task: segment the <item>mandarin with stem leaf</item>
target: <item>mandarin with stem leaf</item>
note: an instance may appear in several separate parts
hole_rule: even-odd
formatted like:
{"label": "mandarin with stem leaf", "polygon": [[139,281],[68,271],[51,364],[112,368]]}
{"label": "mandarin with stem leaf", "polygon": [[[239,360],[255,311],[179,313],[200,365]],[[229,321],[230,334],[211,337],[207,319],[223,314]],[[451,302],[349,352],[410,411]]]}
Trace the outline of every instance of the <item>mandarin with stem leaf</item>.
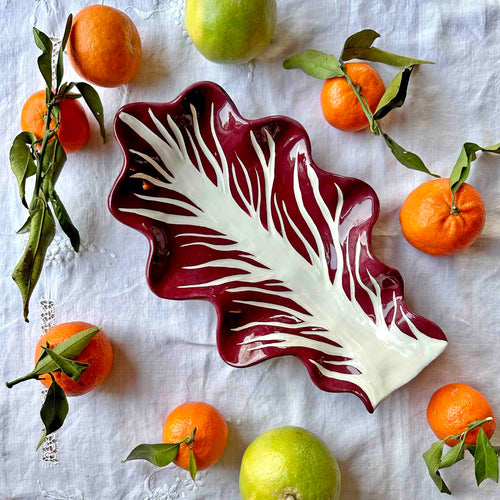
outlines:
{"label": "mandarin with stem leaf", "polygon": [[[105,333],[101,330],[92,338],[88,344],[74,360],[89,365],[76,382],[62,372],[51,372],[57,382],[67,396],[78,396],[86,393],[100,385],[106,378],[111,370],[113,359],[113,353],[110,341]],[[50,348],[54,347],[77,333],[90,328],[95,328],[95,325],[79,321],[59,324],[49,329],[46,334],[41,337],[38,342],[35,351],[35,364],[39,358],[43,347],[48,343]],[[51,386],[52,379],[48,373],[39,377],[42,383],[47,387]]]}
{"label": "mandarin with stem leaf", "polygon": [[[219,460],[226,446],[228,434],[228,425],[217,409],[207,403],[199,402],[191,402],[182,404],[173,410],[167,417],[164,423],[162,439],[164,443],[174,443],[182,441],[188,436],[192,435],[196,427],[192,448],[196,463],[197,469],[201,470],[209,468]],[[189,470],[190,445],[182,442],[174,463],[185,470]]]}
{"label": "mandarin with stem leaf", "polygon": [[485,221],[485,211],[484,202],[480,194],[469,184],[463,183],[457,191],[453,203],[449,179],[442,178],[428,181],[417,187],[406,199],[400,211],[400,222],[403,234],[409,243],[421,251],[431,255],[441,256],[450,255],[460,252],[470,247],[482,231]]}
{"label": "mandarin with stem leaf", "polygon": [[[332,126],[344,131],[359,131],[369,127],[369,122],[354,92],[344,77],[334,77],[326,80],[322,88],[320,98],[322,111],[325,118]],[[368,106],[373,114],[385,91],[385,85],[379,73],[372,67],[365,63],[354,62],[345,64],[345,71],[355,87],[358,87]]]}
{"label": "mandarin with stem leaf", "polygon": [[[76,152],[85,145],[90,135],[90,129],[89,122],[83,107],[79,102],[73,99],[65,98],[60,103],[60,124],[57,134],[62,147],[66,153]],[[21,130],[33,133],[37,139],[42,139],[45,131],[45,120],[48,112],[46,104],[46,94],[45,90],[40,90],[31,95],[24,104],[21,113]],[[50,124],[51,129],[55,126],[55,122],[52,117]]]}
{"label": "mandarin with stem leaf", "polygon": [[[451,435],[459,435],[465,431],[471,423],[491,417],[492,419],[466,434],[465,443],[469,445],[475,445],[480,427],[484,430],[489,439],[494,434],[496,427],[496,420],[492,409],[487,399],[478,391],[469,385],[461,383],[452,383],[439,388],[432,396],[427,407],[427,419],[430,426],[437,437],[442,440]],[[458,444],[458,440],[450,438],[446,440],[446,445],[453,446]]]}

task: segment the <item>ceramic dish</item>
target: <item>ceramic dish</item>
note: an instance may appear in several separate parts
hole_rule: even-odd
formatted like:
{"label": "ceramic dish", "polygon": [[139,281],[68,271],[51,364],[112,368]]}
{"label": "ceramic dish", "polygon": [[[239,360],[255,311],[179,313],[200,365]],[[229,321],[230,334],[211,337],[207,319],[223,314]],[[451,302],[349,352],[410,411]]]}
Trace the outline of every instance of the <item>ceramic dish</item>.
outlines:
{"label": "ceramic dish", "polygon": [[218,316],[217,343],[221,357],[232,366],[245,367],[276,356],[295,355],[303,362],[315,384],[325,391],[356,393],[370,412],[390,393],[413,378],[445,349],[447,339],[437,325],[411,311],[404,302],[402,279],[399,272],[384,265],[371,254],[370,241],[372,227],[378,215],[379,203],[373,188],[360,180],[338,176],[319,169],[311,158],[309,137],[298,123],[286,117],[271,117],[255,120],[244,120],[222,88],[208,81],[192,85],[170,103],[131,103],[120,109],[115,120],[115,134],[124,154],[124,165],[109,197],[110,211],[119,221],[142,232],[151,244],[146,276],[153,293],[168,299],[204,298],[215,305]]}

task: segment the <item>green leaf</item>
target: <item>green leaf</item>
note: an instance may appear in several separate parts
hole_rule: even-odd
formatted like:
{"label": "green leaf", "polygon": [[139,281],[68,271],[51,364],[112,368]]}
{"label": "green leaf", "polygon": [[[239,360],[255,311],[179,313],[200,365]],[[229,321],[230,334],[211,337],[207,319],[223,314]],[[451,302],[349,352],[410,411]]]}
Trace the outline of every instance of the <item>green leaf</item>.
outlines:
{"label": "green leaf", "polygon": [[80,247],[80,236],[78,230],[73,224],[70,217],[58,195],[54,188],[53,182],[49,182],[49,186],[48,195],[54,210],[54,213],[63,231],[69,238],[73,249],[78,252]]}
{"label": "green leaf", "polygon": [[72,23],[72,13],[68,17],[65,28],[65,31],[60,45],[56,69],[56,86],[58,89],[62,80],[64,72],[63,63],[63,54],[70,34]]}
{"label": "green leaf", "polygon": [[[477,446],[468,446],[467,449],[471,454],[473,456],[475,455],[476,447]],[[498,456],[500,456],[500,446],[493,446],[493,449],[497,455]]]}
{"label": "green leaf", "polygon": [[66,93],[65,94],[65,99],[76,100],[82,97],[82,95],[81,94],[68,92]]}
{"label": "green leaf", "polygon": [[124,462],[134,460],[146,460],[155,465],[160,467],[164,467],[173,461],[176,457],[179,451],[180,443],[163,443],[159,444],[142,444],[133,449],[124,461]]}
{"label": "green leaf", "polygon": [[27,209],[28,207],[25,197],[25,189],[26,179],[35,174],[36,172],[36,167],[29,145],[31,145],[36,139],[35,135],[29,132],[21,132],[14,140],[9,153],[9,157],[11,168],[16,177],[18,184],[20,197],[23,204]]}
{"label": "green leaf", "polygon": [[366,29],[352,35],[346,40],[340,59],[342,62],[354,59],[358,59],[384,63],[393,66],[404,67],[417,64],[434,64],[430,61],[421,60],[398,55],[384,51],[380,49],[372,47],[373,42],[381,35],[370,29]]}
{"label": "green leaf", "polygon": [[432,479],[438,488],[442,493],[451,494],[451,493],[446,484],[445,484],[438,471],[440,464],[444,446],[444,441],[439,441],[432,444],[430,448],[425,452],[424,451],[423,457],[428,469],[429,474]]}
{"label": "green leaf", "polygon": [[38,450],[44,441],[46,436],[61,428],[67,415],[69,408],[66,396],[61,387],[54,381],[53,381],[49,388],[44,402],[40,412],[41,419],[45,427],[42,437],[36,449]]}
{"label": "green leaf", "polygon": [[456,192],[469,176],[471,164],[476,158],[476,152],[481,151],[495,153],[500,153],[500,143],[486,147],[482,147],[474,143],[467,142],[463,146],[459,156],[450,176],[450,186],[453,196]]}
{"label": "green leaf", "polygon": [[345,75],[338,62],[335,56],[326,54],[320,51],[314,50],[311,49],[291,57],[284,61],[283,66],[286,69],[290,69],[301,68],[307,75],[324,80],[329,78],[343,76]]}
{"label": "green leaf", "polygon": [[84,100],[90,109],[92,113],[96,119],[99,125],[100,129],[100,133],[104,142],[106,138],[106,133],[104,125],[103,105],[99,96],[96,90],[90,85],[84,82],[75,83],[75,85],[81,94]]}
{"label": "green leaf", "polygon": [[369,29],[365,29],[358,32],[348,37],[345,42],[341,55],[340,60],[343,61],[349,60],[345,56],[346,51],[364,48],[368,48],[372,46],[373,42],[380,37],[380,34],[373,30]]}
{"label": "green leaf", "polygon": [[49,37],[35,27],[33,29],[33,33],[36,45],[42,50],[42,54],[38,58],[38,65],[41,73],[46,83],[47,89],[52,89],[52,43]]}
{"label": "green leaf", "polygon": [[482,427],[481,427],[478,434],[474,456],[476,481],[478,486],[487,478],[489,478],[498,483],[499,475],[498,457]]}
{"label": "green leaf", "polygon": [[27,219],[23,225],[18,229],[16,233],[18,234],[22,234],[28,232],[29,232],[31,223],[31,216],[29,215]]}
{"label": "green leaf", "polygon": [[[74,359],[86,348],[90,341],[101,329],[100,327],[92,327],[78,332],[56,346],[52,348],[52,351],[58,355],[68,359]],[[40,375],[54,371],[60,368],[53,359],[46,355],[44,355],[45,351],[42,351],[42,353],[36,364],[34,369],[29,374],[6,384],[9,389],[18,383],[29,379],[36,378]]]}
{"label": "green leaf", "polygon": [[344,52],[342,61],[347,61],[353,59],[357,59],[384,63],[392,66],[403,67],[419,64],[433,64],[432,61],[421,60],[398,55],[376,48],[370,47],[372,48],[362,48],[350,49]]}
{"label": "green leaf", "polygon": [[42,170],[45,176],[44,182],[45,182],[44,190],[47,194],[50,181],[54,186],[67,159],[67,156],[57,137],[56,137],[47,144],[43,159]]}
{"label": "green leaf", "polygon": [[77,381],[83,373],[89,366],[88,364],[72,360],[59,355],[52,349],[46,347],[42,347],[43,351],[49,356],[63,373],[69,377],[74,381]]}
{"label": "green leaf", "polygon": [[378,105],[373,116],[376,120],[380,119],[387,115],[393,108],[401,107],[404,103],[406,98],[408,85],[412,71],[413,71],[414,65],[412,65],[400,70],[387,88]]}
{"label": "green leaf", "polygon": [[434,177],[438,178],[439,175],[431,173],[425,165],[418,155],[406,150],[398,144],[391,138],[386,134],[382,133],[383,138],[395,157],[401,164],[410,169],[425,172],[429,174]]}
{"label": "green leaf", "polygon": [[192,449],[190,450],[189,465],[189,469],[190,475],[193,481],[195,481],[195,479],[197,471],[197,467],[195,457]]}
{"label": "green leaf", "polygon": [[465,454],[465,445],[464,441],[460,441],[460,442],[449,450],[441,460],[440,463],[439,468],[445,468],[449,467],[453,465],[464,458]]}
{"label": "green leaf", "polygon": [[45,202],[39,199],[36,204],[35,209],[31,212],[30,233],[26,248],[20,260],[15,268],[12,276],[18,287],[21,293],[23,304],[23,310],[25,321],[28,321],[29,307],[29,301],[33,291],[40,276],[46,252],[55,234],[55,223],[52,215],[48,207]]}

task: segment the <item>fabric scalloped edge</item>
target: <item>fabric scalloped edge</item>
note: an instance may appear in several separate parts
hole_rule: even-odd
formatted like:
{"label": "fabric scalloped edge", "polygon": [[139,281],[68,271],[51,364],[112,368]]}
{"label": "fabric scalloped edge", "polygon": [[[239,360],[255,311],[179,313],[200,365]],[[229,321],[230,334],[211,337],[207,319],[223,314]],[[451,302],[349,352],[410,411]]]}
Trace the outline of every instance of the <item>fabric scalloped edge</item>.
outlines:
{"label": "fabric scalloped edge", "polygon": [[115,117],[115,134],[124,155],[124,166],[110,193],[109,208],[116,219],[144,234],[151,244],[146,276],[153,293],[168,299],[207,299],[218,311],[217,343],[222,359],[234,367],[245,367],[276,356],[296,355],[307,369],[314,384],[329,392],[352,392],[360,398],[370,412],[392,392],[408,382],[441,353],[448,343],[439,326],[411,311],[404,301],[402,278],[398,272],[373,257],[370,241],[372,228],[378,216],[379,204],[376,194],[365,182],[320,170],[312,160],[309,138],[302,126],[290,118],[278,116],[254,120],[244,119],[223,89],[212,82],[195,83],[170,103],[132,103],[121,108]]}

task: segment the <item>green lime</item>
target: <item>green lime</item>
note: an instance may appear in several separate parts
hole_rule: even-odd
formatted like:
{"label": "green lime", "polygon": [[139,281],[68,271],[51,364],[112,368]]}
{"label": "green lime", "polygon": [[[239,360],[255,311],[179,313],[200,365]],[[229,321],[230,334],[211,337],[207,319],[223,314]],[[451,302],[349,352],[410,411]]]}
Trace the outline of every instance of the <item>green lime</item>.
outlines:
{"label": "green lime", "polygon": [[340,495],[341,475],[336,459],[332,456],[324,443],[313,434],[300,427],[285,426],[268,431],[261,435],[250,444],[244,454],[241,465],[239,482],[240,492],[243,500],[338,500]]}
{"label": "green lime", "polygon": [[208,59],[215,62],[228,63],[242,63],[252,60],[264,50],[269,44],[275,28],[276,20],[276,0],[186,0],[185,11],[185,23],[187,32],[197,49]]}

